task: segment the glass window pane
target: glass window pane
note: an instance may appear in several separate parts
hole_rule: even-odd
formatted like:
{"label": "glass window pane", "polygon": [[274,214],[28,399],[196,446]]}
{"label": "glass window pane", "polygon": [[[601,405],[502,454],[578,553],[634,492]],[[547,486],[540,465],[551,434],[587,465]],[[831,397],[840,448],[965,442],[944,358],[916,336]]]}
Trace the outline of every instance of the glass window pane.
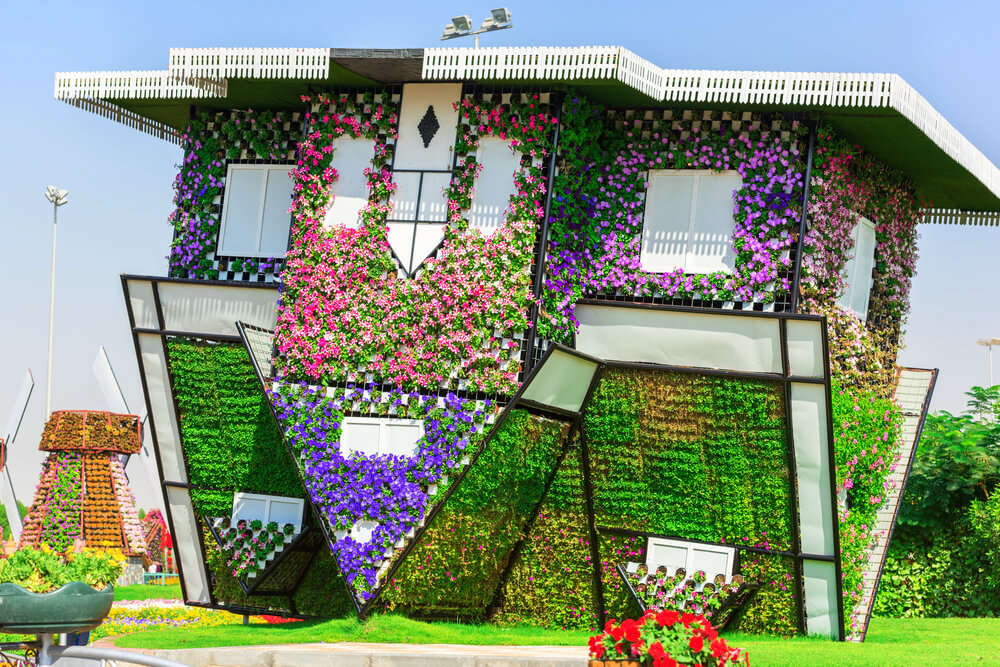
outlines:
{"label": "glass window pane", "polygon": [[223,256],[256,256],[258,247],[258,234],[262,211],[266,171],[261,168],[239,168],[231,165],[228,172],[224,196],[223,224],[219,246],[219,254]]}
{"label": "glass window pane", "polygon": [[732,246],[732,234],[734,226],[734,192],[742,188],[742,179],[736,170],[717,172],[709,170],[697,170],[698,177],[694,195],[694,224],[684,268],[688,273],[733,272],[736,256]]}
{"label": "glass window pane", "polygon": [[290,215],[289,210],[294,182],[290,175],[291,169],[284,167],[268,169],[268,175],[260,243],[257,256],[264,257],[283,257],[287,249],[290,223]]}
{"label": "glass window pane", "polygon": [[388,220],[415,220],[418,195],[420,191],[420,173],[404,172],[402,173],[394,173],[393,178],[397,188],[390,198],[392,208]]}
{"label": "glass window pane", "polygon": [[731,555],[727,550],[706,545],[693,544],[691,550],[691,563],[692,571],[702,570],[706,573],[708,580],[712,580],[716,574],[723,574],[728,578],[731,574]]}
{"label": "glass window pane", "polygon": [[421,221],[446,222],[448,218],[447,201],[447,189],[450,183],[451,173],[437,173],[429,172],[423,174],[423,178],[420,199],[420,204],[417,219]]}
{"label": "glass window pane", "polygon": [[653,570],[660,565],[664,565],[669,569],[671,573],[677,568],[682,567],[686,568],[689,550],[687,547],[674,544],[664,541],[654,540],[650,540],[648,545],[646,562],[648,567]]}
{"label": "glass window pane", "polygon": [[649,172],[643,221],[642,242],[640,258],[641,268],[645,271],[661,273],[684,267],[686,259],[693,190],[696,172],[685,170],[655,170]]}

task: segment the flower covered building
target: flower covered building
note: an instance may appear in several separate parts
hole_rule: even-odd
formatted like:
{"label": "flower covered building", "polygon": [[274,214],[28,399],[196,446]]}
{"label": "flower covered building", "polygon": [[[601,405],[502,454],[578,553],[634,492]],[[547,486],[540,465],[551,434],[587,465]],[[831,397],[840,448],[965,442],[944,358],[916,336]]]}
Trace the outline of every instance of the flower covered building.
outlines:
{"label": "flower covered building", "polygon": [[916,263],[918,223],[995,224],[1000,213],[1000,176],[993,165],[898,76],[665,70],[620,47],[462,49],[173,49],[168,71],[57,74],[56,97],[182,146],[166,276],[122,276],[185,599],[236,610],[323,616],[389,610],[425,617],[595,627],[634,611],[636,571],[654,577],[637,585],[664,604],[722,613],[741,631],[861,637],[934,375],[895,367]]}

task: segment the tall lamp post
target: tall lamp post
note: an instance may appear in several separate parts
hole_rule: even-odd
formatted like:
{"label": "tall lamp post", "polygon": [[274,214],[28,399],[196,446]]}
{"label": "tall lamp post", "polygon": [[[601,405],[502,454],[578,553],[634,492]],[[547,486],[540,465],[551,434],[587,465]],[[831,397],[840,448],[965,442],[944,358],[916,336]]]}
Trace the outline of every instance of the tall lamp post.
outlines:
{"label": "tall lamp post", "polygon": [[46,386],[46,410],[44,418],[47,419],[51,412],[53,360],[54,312],[56,249],[57,213],[59,207],[65,205],[68,200],[68,190],[58,190],[54,185],[48,185],[45,191],[45,197],[53,206],[53,227],[50,287],[50,303],[48,349],[47,379]]}
{"label": "tall lamp post", "polygon": [[987,347],[987,366],[989,387],[993,387],[992,360],[992,346],[996,345],[1000,345],[1000,338],[991,338],[987,339],[979,339],[976,344]]}

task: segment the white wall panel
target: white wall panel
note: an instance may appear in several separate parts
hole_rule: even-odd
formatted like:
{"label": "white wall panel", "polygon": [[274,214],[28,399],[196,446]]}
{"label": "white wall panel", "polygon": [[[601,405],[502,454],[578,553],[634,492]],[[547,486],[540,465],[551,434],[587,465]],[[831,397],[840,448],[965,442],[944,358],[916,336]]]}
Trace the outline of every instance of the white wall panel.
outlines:
{"label": "white wall panel", "polygon": [[140,354],[142,361],[151,416],[155,427],[156,441],[163,480],[185,483],[188,481],[180,447],[180,441],[164,351],[160,335],[154,334],[137,333]]}
{"label": "white wall panel", "polygon": [[837,600],[836,566],[830,562],[805,560],[803,564],[804,596],[807,633],[821,635],[839,639],[839,613]]}
{"label": "white wall panel", "polygon": [[211,601],[209,587],[203,564],[203,557],[199,537],[200,528],[195,515],[188,490],[182,488],[169,487],[165,489],[167,506],[173,529],[173,540],[183,577],[187,601],[206,603]]}
{"label": "white wall panel", "polygon": [[274,328],[277,316],[277,289],[191,283],[175,283],[163,282],[158,285],[165,326],[167,330],[209,334],[238,335],[234,322],[239,321],[270,330]]}
{"label": "white wall panel", "polygon": [[592,379],[599,366],[596,362],[573,355],[556,348],[531,379],[522,395],[523,399],[573,412],[579,411],[588,391]]}
{"label": "white wall panel", "polygon": [[585,353],[610,361],[635,361],[671,365],[755,372],[781,373],[782,369],[777,319],[759,317],[658,310],[628,307],[582,304],[577,306],[575,313],[581,324],[576,339],[576,348]]}
{"label": "white wall panel", "polygon": [[159,329],[151,281],[130,279],[126,281],[129,300],[136,328]]}
{"label": "white wall panel", "polygon": [[794,376],[820,378],[824,378],[824,359],[822,333],[822,327],[820,321],[806,320],[791,320],[786,320],[787,334],[787,346],[790,374]]}
{"label": "white wall panel", "polygon": [[431,173],[424,173],[419,209],[417,213],[417,219],[421,221],[438,222],[444,222],[448,221],[447,200],[447,191],[451,178],[451,173]]}
{"label": "white wall panel", "polygon": [[369,195],[367,178],[364,173],[365,168],[370,168],[374,153],[375,140],[342,136],[333,141],[334,151],[332,165],[337,172],[337,179],[331,188],[331,199],[323,224],[326,229],[338,224],[351,228],[360,227],[360,213],[367,205]]}
{"label": "white wall panel", "polygon": [[405,271],[409,272],[412,261],[412,252],[414,229],[414,223],[397,223],[391,222],[387,224],[387,239],[393,251],[396,255]]}
{"label": "white wall panel", "polygon": [[424,435],[424,425],[423,420],[368,417],[346,417],[343,421],[340,447],[342,455],[347,456],[356,451],[366,456],[373,456],[381,454],[388,454],[404,456],[412,456],[417,453],[419,443]]}
{"label": "white wall panel", "polygon": [[826,389],[822,384],[791,383],[791,408],[792,430],[795,448],[796,472],[801,533],[801,550],[805,553],[834,555],[834,512],[831,487]]}
{"label": "white wall panel", "polygon": [[389,215],[389,220],[416,220],[417,210],[417,201],[420,190],[420,174],[416,173],[405,172],[393,174],[393,179],[396,185],[396,189],[389,199],[392,209]]}
{"label": "white wall panel", "polygon": [[421,264],[442,240],[444,236],[446,225],[442,224],[417,224],[416,228],[411,265],[411,271]]}
{"label": "white wall panel", "polygon": [[514,174],[520,170],[521,154],[510,147],[509,141],[498,137],[481,137],[476,156],[477,161],[484,166],[474,184],[472,205],[468,213],[469,226],[481,229],[487,237],[503,225],[511,196],[518,192],[514,182]]}
{"label": "white wall panel", "polygon": [[[458,112],[454,107],[460,100],[462,84],[458,83],[410,83],[403,86],[400,112],[398,138],[396,143],[394,169],[452,169],[452,150],[456,135]],[[432,107],[439,127],[426,147],[418,129],[419,124],[427,112],[428,107]]]}

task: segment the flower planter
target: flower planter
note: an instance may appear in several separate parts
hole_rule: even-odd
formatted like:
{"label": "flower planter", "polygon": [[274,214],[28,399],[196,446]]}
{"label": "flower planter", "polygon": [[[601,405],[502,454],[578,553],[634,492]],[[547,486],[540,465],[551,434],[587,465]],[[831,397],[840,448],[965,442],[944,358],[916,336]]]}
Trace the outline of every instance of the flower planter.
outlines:
{"label": "flower planter", "polygon": [[110,612],[113,600],[113,588],[109,586],[103,590],[96,590],[81,582],[71,582],[56,590],[42,594],[29,592],[15,584],[9,583],[0,584],[0,631],[21,634],[40,634],[88,631],[100,625]]}

